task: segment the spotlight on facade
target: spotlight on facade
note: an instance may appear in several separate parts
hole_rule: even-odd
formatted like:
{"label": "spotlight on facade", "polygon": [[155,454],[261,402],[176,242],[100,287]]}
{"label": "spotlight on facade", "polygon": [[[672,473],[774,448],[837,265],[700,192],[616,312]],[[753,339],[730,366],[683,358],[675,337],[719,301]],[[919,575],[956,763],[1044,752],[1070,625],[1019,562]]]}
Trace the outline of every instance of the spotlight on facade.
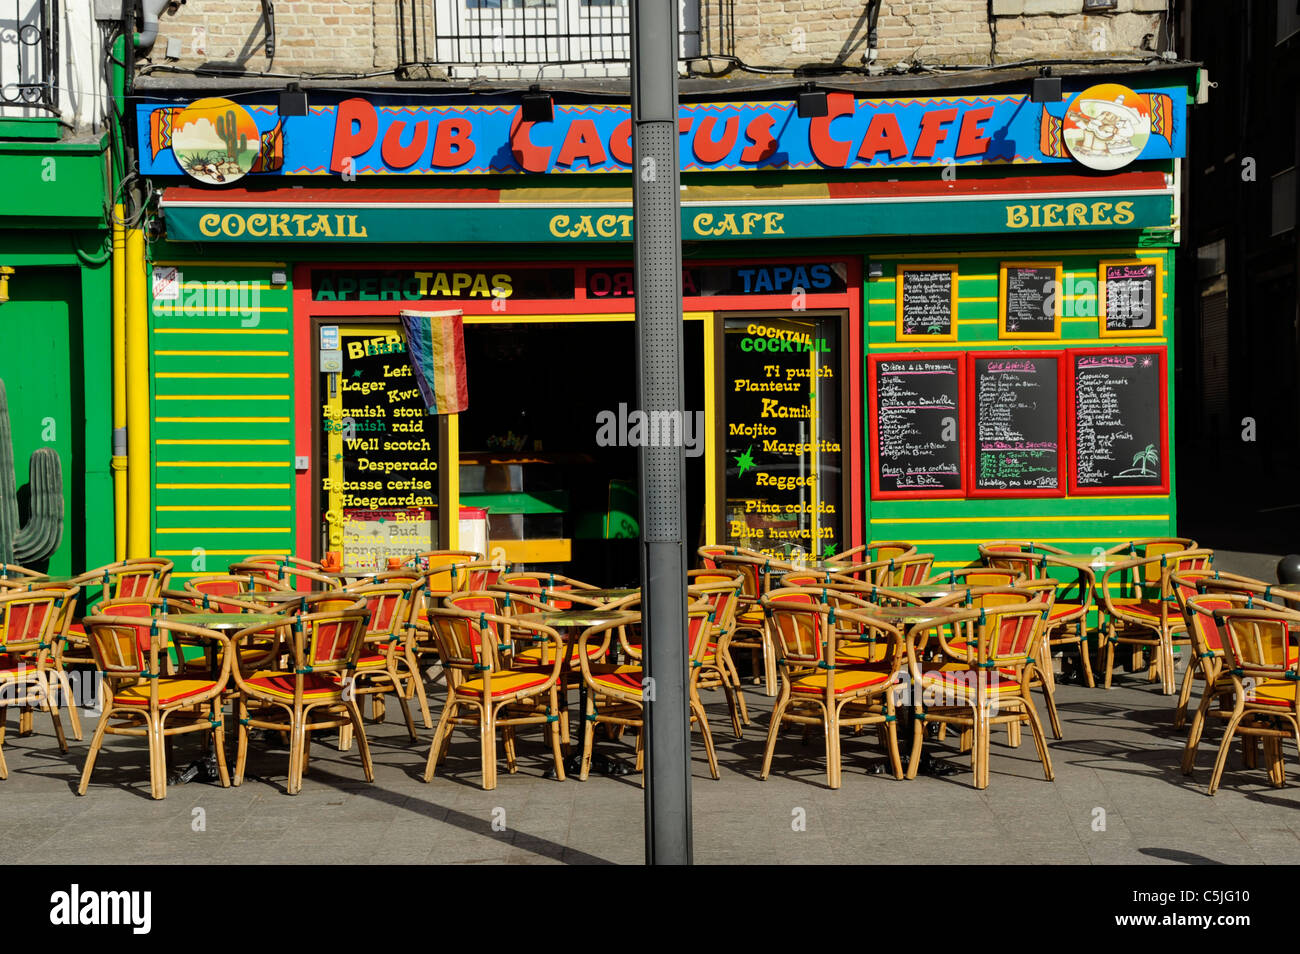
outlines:
{"label": "spotlight on facade", "polygon": [[533,84],[522,98],[522,118],[524,122],[536,123],[541,122],[551,122],[553,118],[553,100],[550,94],[542,91],[539,85]]}
{"label": "spotlight on facade", "polygon": [[807,83],[797,95],[797,113],[800,118],[807,118],[823,117],[828,115],[827,92],[816,89],[814,83]]}
{"label": "spotlight on facade", "polygon": [[291,83],[279,95],[278,113],[281,117],[294,116],[306,116],[308,112],[308,104],[307,95],[297,83]]}
{"label": "spotlight on facade", "polygon": [[1050,67],[1043,67],[1039,76],[1032,81],[1030,101],[1034,103],[1059,103],[1062,95],[1062,85],[1060,77],[1051,76]]}

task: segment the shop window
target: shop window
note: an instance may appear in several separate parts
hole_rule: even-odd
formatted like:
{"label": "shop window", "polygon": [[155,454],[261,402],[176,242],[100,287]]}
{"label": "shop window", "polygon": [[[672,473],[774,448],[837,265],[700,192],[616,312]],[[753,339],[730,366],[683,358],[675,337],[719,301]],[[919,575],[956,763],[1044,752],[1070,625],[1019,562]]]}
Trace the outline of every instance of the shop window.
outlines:
{"label": "shop window", "polygon": [[[639,575],[638,446],[645,429],[637,426],[635,373],[636,349],[635,324],[629,321],[469,323],[464,330],[471,402],[459,421],[460,502],[488,510],[490,547],[511,562],[607,584],[635,583]],[[691,413],[686,421],[688,534],[703,526],[703,413]],[[692,321],[685,328],[687,406],[702,408],[703,383],[701,321]]]}
{"label": "shop window", "polygon": [[385,568],[392,557],[404,561],[421,552],[437,548],[439,537],[439,419],[428,414],[409,366],[400,329],[391,323],[349,327],[321,327],[322,351],[339,353],[339,370],[319,374],[321,475],[319,509],[323,519],[324,550],[340,551],[345,568]]}
{"label": "shop window", "polygon": [[787,314],[728,316],[723,321],[724,389],[725,498],[722,541],[782,556],[826,556],[843,549],[845,504],[843,474],[845,437],[842,422],[844,376],[842,317]]}

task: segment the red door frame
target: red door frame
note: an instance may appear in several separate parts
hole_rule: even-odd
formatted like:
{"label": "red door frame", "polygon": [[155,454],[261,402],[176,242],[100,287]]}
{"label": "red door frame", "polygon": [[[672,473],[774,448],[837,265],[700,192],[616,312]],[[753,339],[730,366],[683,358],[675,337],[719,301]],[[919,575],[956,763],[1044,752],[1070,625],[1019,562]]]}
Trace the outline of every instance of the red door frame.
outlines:
{"label": "red door frame", "polygon": [[[501,262],[449,262],[437,264],[404,261],[355,263],[300,263],[294,266],[294,369],[295,441],[297,448],[312,448],[316,417],[312,403],[313,366],[318,349],[311,333],[313,318],[336,319],[397,315],[403,309],[425,305],[462,308],[465,315],[536,316],[562,311],[568,314],[628,314],[634,310],[634,297],[589,298],[586,293],[587,269],[630,268],[632,263],[619,261]],[[574,269],[575,298],[509,302],[507,311],[493,310],[494,300],[420,300],[336,302],[311,300],[311,275],[314,270],[373,272],[397,269],[446,270],[483,268]],[[848,310],[850,367],[861,367],[863,350],[861,258],[818,255],[777,258],[687,260],[683,267],[792,265],[822,263],[846,265],[846,291],[829,293],[806,292],[802,304],[805,309],[844,309]],[[862,435],[863,394],[861,376],[852,373],[849,383],[850,534],[852,547],[865,544]],[[715,311],[792,310],[790,294],[695,296],[683,298],[683,311]],[[309,524],[318,463],[312,455],[306,470],[296,472],[296,551],[311,554],[318,529]]]}

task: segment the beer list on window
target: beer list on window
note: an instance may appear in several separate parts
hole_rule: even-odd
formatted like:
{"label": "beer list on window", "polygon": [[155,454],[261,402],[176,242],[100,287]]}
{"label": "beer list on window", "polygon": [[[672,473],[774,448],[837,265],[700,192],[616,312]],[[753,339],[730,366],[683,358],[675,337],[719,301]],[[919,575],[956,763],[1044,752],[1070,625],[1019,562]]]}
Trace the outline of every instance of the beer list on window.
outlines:
{"label": "beer list on window", "polygon": [[437,420],[427,413],[411,370],[400,334],[391,333],[345,340],[343,370],[339,376],[339,418],[327,419],[326,428],[340,432],[342,485],[326,477],[325,487],[341,505],[341,514],[334,510],[332,520],[341,522],[341,541],[348,566],[382,566],[383,556],[408,556],[431,548],[431,529],[437,501]]}

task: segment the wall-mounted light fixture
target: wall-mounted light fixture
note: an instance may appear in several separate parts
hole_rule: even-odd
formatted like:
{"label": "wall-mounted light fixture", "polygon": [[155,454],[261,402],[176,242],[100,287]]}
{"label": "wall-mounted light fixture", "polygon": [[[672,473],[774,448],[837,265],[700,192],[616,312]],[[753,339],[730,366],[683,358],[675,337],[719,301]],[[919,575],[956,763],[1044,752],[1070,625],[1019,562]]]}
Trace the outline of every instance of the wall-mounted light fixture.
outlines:
{"label": "wall-mounted light fixture", "polygon": [[532,123],[553,121],[553,100],[551,95],[541,90],[540,85],[534,83],[522,97],[522,121]]}
{"label": "wall-mounted light fixture", "polygon": [[828,115],[828,106],[827,93],[823,90],[817,90],[814,84],[810,82],[805,84],[803,88],[797,95],[797,113],[800,118],[808,118],[823,117]]}
{"label": "wall-mounted light fixture", "polygon": [[1052,76],[1050,67],[1044,65],[1040,70],[1040,75],[1032,81],[1030,101],[1034,103],[1060,103],[1062,95],[1062,87],[1061,78]]}
{"label": "wall-mounted light fixture", "polygon": [[295,82],[289,84],[279,95],[278,113],[281,117],[292,116],[308,116],[308,100],[306,92],[302,90],[299,84]]}
{"label": "wall-mounted light fixture", "polygon": [[1083,13],[1112,11],[1117,9],[1118,5],[1118,0],[1084,0],[1083,9]]}
{"label": "wall-mounted light fixture", "polygon": [[8,302],[10,298],[9,291],[9,280],[16,270],[9,266],[0,266],[0,304]]}

